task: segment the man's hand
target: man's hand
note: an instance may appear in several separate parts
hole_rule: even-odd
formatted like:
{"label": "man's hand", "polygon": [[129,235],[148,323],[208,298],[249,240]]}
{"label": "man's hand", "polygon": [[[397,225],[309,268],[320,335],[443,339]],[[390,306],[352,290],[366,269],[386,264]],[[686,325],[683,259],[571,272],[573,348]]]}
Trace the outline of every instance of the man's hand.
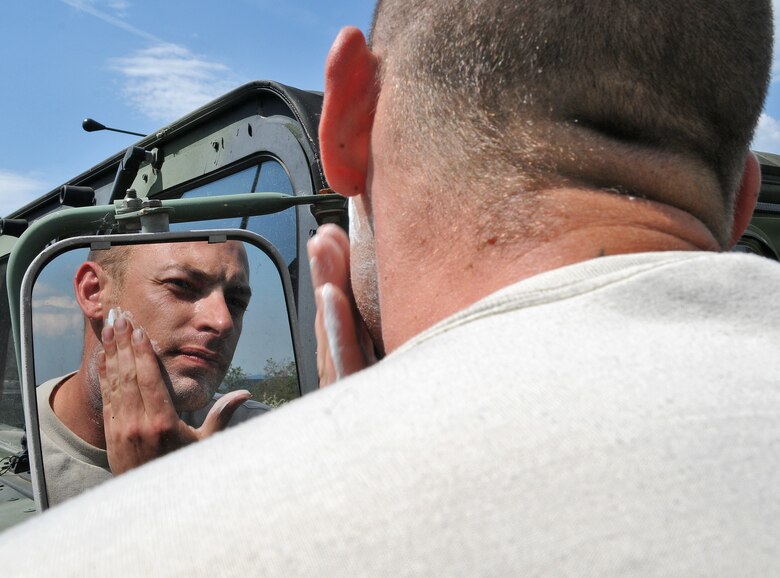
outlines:
{"label": "man's hand", "polygon": [[212,408],[200,428],[193,428],[179,418],[161,374],[158,360],[148,337],[141,327],[134,328],[132,322],[120,311],[112,327],[107,322],[102,331],[104,351],[99,354],[98,369],[103,405],[104,425],[109,463],[112,473],[116,475],[224,429],[237,408],[251,396],[248,391],[234,391],[220,398]]}
{"label": "man's hand", "polygon": [[348,236],[339,226],[327,224],[320,227],[307,245],[317,310],[315,321],[315,331],[317,343],[317,362],[320,388],[329,385],[376,362],[374,347],[367,329],[356,309],[351,288],[349,273],[350,253]]}

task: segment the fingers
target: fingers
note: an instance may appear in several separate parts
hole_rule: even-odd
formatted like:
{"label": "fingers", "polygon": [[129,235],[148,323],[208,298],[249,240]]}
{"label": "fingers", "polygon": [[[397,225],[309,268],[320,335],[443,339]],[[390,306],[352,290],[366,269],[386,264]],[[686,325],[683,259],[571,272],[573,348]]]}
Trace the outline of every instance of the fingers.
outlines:
{"label": "fingers", "polygon": [[338,226],[331,224],[327,224],[320,227],[315,236],[311,238],[307,246],[309,255],[313,286],[315,290],[327,283],[332,283],[342,290],[345,295],[351,296],[351,290],[349,274],[349,242],[346,232]]}
{"label": "fingers", "polygon": [[120,310],[112,326],[106,323],[102,332],[103,347],[105,355],[105,373],[104,378],[101,382],[101,393],[105,401],[115,409],[120,406],[123,412],[132,413],[143,411],[143,402],[138,388],[135,359],[130,340],[133,328],[132,324]]}
{"label": "fingers", "polygon": [[135,327],[125,312],[112,309],[101,336],[104,343],[104,351],[98,355],[98,373],[104,405],[104,425],[109,462],[112,472],[116,475],[145,463],[157,457],[224,429],[239,406],[251,396],[248,391],[236,391],[222,397],[212,408],[200,429],[196,430],[181,420],[177,414],[161,371],[160,363],[149,338],[141,327]]}
{"label": "fingers", "polygon": [[111,310],[101,335],[104,351],[98,355],[98,374],[103,402],[104,427],[109,464],[113,473],[117,475],[197,439],[192,429],[181,421],[174,408],[151,343],[142,328],[135,327],[126,314],[117,308]]}
{"label": "fingers", "polygon": [[319,387],[324,387],[337,381],[338,377],[331,354],[328,337],[325,325],[324,312],[324,308],[321,289],[315,289],[315,296],[316,311],[315,322],[315,335],[317,346],[316,351],[318,375],[319,379]]}
{"label": "fingers", "polygon": [[225,428],[228,424],[234,413],[244,402],[251,398],[251,393],[246,390],[238,390],[226,394],[219,398],[207,415],[201,427],[197,429],[199,439],[202,439]]}
{"label": "fingers", "polygon": [[327,383],[320,383],[321,387],[363,369],[367,365],[357,333],[355,320],[353,315],[354,309],[350,301],[340,288],[330,283],[326,283],[318,291],[318,307],[322,313],[321,320],[327,343],[327,350],[330,360],[326,367],[325,375]]}
{"label": "fingers", "polygon": [[336,225],[322,225],[308,244],[310,266],[317,308],[315,320],[315,334],[317,341],[317,362],[320,388],[326,386],[367,366],[364,350],[373,352],[373,343],[365,343],[368,333],[354,303],[349,275],[350,259],[349,239],[344,231]]}
{"label": "fingers", "polygon": [[163,379],[157,357],[153,349],[151,342],[143,328],[138,327],[133,330],[130,340],[135,366],[137,387],[146,413],[150,415],[160,414],[167,415],[171,420],[178,418],[169,392]]}

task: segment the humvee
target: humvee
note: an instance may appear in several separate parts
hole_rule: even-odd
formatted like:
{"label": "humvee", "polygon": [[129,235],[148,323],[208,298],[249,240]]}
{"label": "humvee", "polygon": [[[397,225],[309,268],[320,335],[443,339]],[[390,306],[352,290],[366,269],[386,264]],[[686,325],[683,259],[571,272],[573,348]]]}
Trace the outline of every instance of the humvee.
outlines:
{"label": "humvee", "polygon": [[[114,244],[200,239],[211,243],[237,238],[248,244],[264,264],[257,317],[252,318],[247,353],[237,352],[223,388],[249,387],[261,401],[276,405],[317,388],[314,325],[315,309],[305,244],[321,222],[347,223],[344,200],[328,190],[320,162],[317,129],[323,95],[268,82],[255,82],[241,87],[148,136],[1,220],[0,226],[0,426],[0,531],[29,517],[47,506],[34,385],[75,368],[78,362],[81,330],[80,317],[72,308],[72,267],[91,249],[103,249]],[[780,156],[757,152],[762,168],[762,189],[753,220],[734,250],[754,253],[776,260],[780,259]],[[271,334],[271,344],[260,343]]]}
{"label": "humvee", "polygon": [[113,244],[201,239],[212,243],[236,238],[247,244],[253,277],[253,299],[244,321],[244,333],[220,392],[247,387],[258,400],[274,406],[317,389],[314,325],[315,308],[305,244],[321,222],[336,222],[346,227],[346,205],[344,199],[328,191],[320,161],[317,129],[323,94],[294,89],[277,83],[257,81],[241,87],[152,134],[0,220],[0,369],[0,473],[0,530],[14,524],[46,507],[35,398],[25,386],[77,368],[83,323],[67,303],[72,297],[72,268],[90,250]]}

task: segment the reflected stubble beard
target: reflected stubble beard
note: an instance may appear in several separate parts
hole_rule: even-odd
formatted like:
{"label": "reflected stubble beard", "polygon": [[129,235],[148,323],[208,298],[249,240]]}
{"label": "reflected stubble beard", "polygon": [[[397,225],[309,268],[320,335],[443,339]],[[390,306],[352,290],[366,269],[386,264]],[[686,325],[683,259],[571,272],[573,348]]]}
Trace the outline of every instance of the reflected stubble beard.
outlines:
{"label": "reflected stubble beard", "polygon": [[[224,342],[219,343],[223,347],[215,347],[213,343],[202,343],[199,339],[191,337],[184,337],[180,340],[168,344],[164,351],[156,340],[150,338],[152,346],[157,356],[161,374],[165,383],[177,412],[198,410],[207,405],[222,382],[232,359],[235,350],[225,351]],[[201,345],[212,351],[219,351],[222,359],[211,367],[206,368],[186,367],[177,369],[177,360],[183,355],[181,349],[196,345]]]}
{"label": "reflected stubble beard", "polygon": [[163,361],[159,361],[161,373],[174,405],[177,412],[198,410],[207,405],[223,380],[228,368],[222,364],[212,370],[198,370],[194,368],[187,368],[183,373],[174,369],[174,364],[170,362],[170,367]]}

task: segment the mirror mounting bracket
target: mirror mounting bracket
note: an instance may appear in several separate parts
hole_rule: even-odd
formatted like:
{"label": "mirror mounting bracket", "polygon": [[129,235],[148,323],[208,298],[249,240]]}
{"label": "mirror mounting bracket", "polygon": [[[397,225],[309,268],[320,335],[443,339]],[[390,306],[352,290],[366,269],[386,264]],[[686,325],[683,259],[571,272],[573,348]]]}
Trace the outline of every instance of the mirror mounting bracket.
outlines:
{"label": "mirror mounting bracket", "polygon": [[348,230],[348,223],[347,198],[338,195],[334,195],[332,189],[326,188],[319,191],[318,195],[328,195],[328,200],[322,199],[320,202],[314,203],[310,206],[310,211],[319,225],[327,223],[335,223],[341,226],[343,229]]}
{"label": "mirror mounting bracket", "polygon": [[[10,313],[18,367],[22,367],[20,332],[21,321],[20,316],[21,305],[20,292],[23,277],[31,262],[54,240],[89,231],[111,228],[117,223],[116,206],[96,205],[85,207],[67,209],[50,213],[36,220],[20,236],[8,260],[6,278]],[[162,201],[162,205],[176,210],[168,217],[171,222],[183,222],[275,213],[299,205],[328,203],[342,198],[338,194],[326,194],[293,196],[281,193],[248,193],[189,199],[174,199]],[[132,208],[127,214],[135,212]],[[8,219],[3,223],[8,226]]]}
{"label": "mirror mounting bracket", "polygon": [[135,189],[127,189],[126,195],[123,199],[115,201],[115,218],[121,232],[126,233],[140,232],[147,233],[169,232],[170,213],[174,211],[172,207],[164,206],[159,199],[138,199]]}

